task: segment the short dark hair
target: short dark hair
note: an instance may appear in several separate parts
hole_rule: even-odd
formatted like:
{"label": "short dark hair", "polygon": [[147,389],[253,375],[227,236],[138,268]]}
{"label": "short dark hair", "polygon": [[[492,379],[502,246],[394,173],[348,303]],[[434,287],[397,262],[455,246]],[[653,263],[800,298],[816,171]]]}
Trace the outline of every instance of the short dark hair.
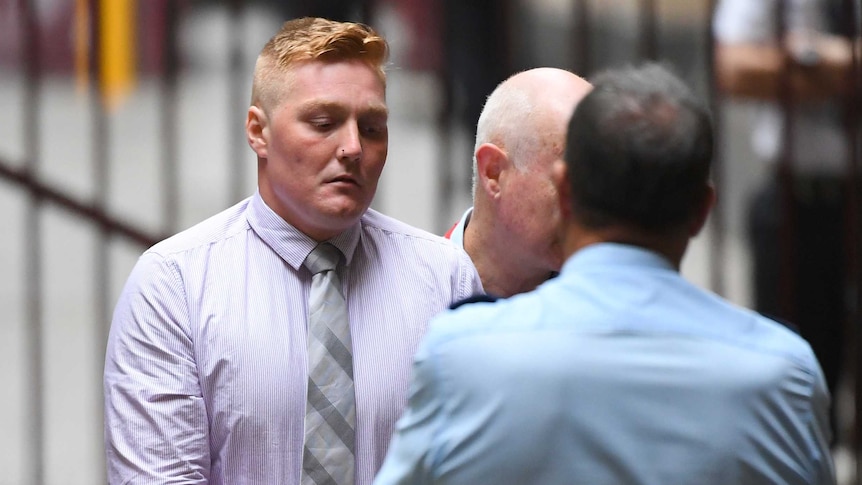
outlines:
{"label": "short dark hair", "polygon": [[567,164],[573,214],[587,227],[598,228],[622,224],[649,231],[662,231],[678,227],[689,221],[702,206],[707,190],[713,153],[713,136],[711,116],[705,104],[697,99],[689,87],[666,67],[654,62],[641,66],[606,70],[591,79],[594,88],[578,105],[569,123],[565,158]]}

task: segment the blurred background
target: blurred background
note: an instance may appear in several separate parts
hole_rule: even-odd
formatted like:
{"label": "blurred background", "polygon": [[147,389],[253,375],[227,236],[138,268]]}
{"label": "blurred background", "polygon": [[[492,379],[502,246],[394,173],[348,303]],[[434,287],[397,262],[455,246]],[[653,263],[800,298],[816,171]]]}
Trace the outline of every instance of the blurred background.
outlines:
{"label": "blurred background", "polygon": [[[684,275],[742,305],[751,305],[751,257],[745,228],[746,202],[766,173],[749,146],[751,101],[721,96],[714,90],[710,22],[715,2],[704,0],[380,0],[374,1],[0,0],[0,327],[0,485],[104,483],[101,380],[106,337],[114,302],[137,257],[151,244],[226,208],[256,190],[255,159],[246,143],[243,129],[254,60],[262,46],[286,18],[308,14],[365,21],[387,36],[393,51],[389,68],[390,153],[374,206],[383,212],[440,235],[471,205],[470,183],[473,129],[485,96],[508,75],[533,66],[557,66],[588,76],[603,68],[654,59],[668,63],[713,105],[720,140],[714,174],[720,204],[684,260]],[[841,483],[859,483],[859,435],[856,431],[859,305],[843,325],[848,349],[842,381],[835,396],[840,424],[835,456]],[[859,248],[858,233],[847,235],[851,248]],[[859,292],[858,264],[855,269],[852,291]],[[848,8],[859,9],[858,2],[844,1]]]}

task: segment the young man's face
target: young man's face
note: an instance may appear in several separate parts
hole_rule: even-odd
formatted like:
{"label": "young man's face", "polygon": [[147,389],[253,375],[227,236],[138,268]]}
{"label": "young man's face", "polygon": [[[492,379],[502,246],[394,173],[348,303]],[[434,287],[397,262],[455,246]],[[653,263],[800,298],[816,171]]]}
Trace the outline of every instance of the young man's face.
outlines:
{"label": "young man's face", "polygon": [[386,158],[388,147],[387,109],[384,84],[374,69],[359,61],[327,62],[310,61],[294,66],[284,78],[286,92],[264,118],[260,135],[261,144],[252,146],[259,158],[258,183],[260,192],[265,202],[286,221],[316,240],[329,239],[351,226],[364,214],[373,199]]}

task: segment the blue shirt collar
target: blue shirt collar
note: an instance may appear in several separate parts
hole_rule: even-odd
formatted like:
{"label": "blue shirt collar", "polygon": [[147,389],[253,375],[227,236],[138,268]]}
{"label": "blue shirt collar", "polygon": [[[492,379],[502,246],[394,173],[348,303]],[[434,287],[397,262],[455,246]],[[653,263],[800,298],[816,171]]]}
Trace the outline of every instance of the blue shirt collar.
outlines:
{"label": "blue shirt collar", "polygon": [[563,266],[561,274],[581,271],[585,269],[597,266],[628,266],[649,267],[676,271],[672,264],[663,256],[655,252],[639,246],[607,242],[609,243],[598,243],[587,246],[579,250],[569,257]]}

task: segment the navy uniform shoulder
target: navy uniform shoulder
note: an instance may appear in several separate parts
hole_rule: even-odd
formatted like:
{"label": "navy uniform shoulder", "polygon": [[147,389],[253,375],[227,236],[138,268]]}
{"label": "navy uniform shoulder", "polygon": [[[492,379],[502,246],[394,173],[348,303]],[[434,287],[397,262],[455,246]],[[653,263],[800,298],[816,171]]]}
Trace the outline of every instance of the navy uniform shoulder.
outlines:
{"label": "navy uniform shoulder", "polygon": [[477,295],[474,295],[458,301],[450,305],[449,309],[453,310],[467,304],[482,302],[494,302],[500,299],[500,298],[493,295],[481,294]]}
{"label": "navy uniform shoulder", "polygon": [[795,324],[787,320],[772,314],[764,312],[758,312],[763,316],[780,324],[787,328],[801,337],[801,333],[799,327]]}

